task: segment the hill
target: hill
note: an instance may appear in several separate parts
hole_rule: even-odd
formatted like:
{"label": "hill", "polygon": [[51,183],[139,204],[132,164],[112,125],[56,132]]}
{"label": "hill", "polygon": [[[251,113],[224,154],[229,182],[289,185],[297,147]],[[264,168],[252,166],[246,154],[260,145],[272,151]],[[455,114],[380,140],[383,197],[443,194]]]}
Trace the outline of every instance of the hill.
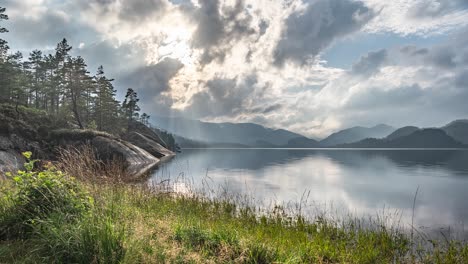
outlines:
{"label": "hill", "polygon": [[414,126],[408,126],[398,129],[386,137],[387,140],[393,140],[402,137],[407,136],[419,130],[419,128]]}
{"label": "hill", "polygon": [[321,146],[319,142],[315,140],[303,137],[298,137],[300,138],[296,138],[289,140],[287,145],[283,147],[294,148],[318,148]]}
{"label": "hill", "polygon": [[466,145],[468,144],[468,120],[456,120],[447,125],[442,128],[447,134],[456,140]]}
{"label": "hill", "polygon": [[381,124],[370,128],[366,127],[361,127],[359,126],[347,129],[334,133],[320,142],[322,146],[326,146],[326,147],[338,145],[347,144],[359,141],[368,138],[382,138],[388,135],[395,130],[390,126],[383,124]]}
{"label": "hill", "polygon": [[439,129],[421,129],[423,130],[418,130],[409,135],[396,138],[392,140],[386,139],[388,138],[382,139],[368,138],[355,143],[339,145],[339,147],[366,148],[460,148],[465,146],[454,139],[448,135],[443,130]]}
{"label": "hill", "polygon": [[257,124],[249,123],[212,123],[193,120],[182,118],[175,118],[153,117],[154,122],[161,128],[186,139],[206,143],[227,144],[238,144],[250,146],[267,145],[287,145],[289,140],[303,137],[302,135],[282,129],[271,129]]}

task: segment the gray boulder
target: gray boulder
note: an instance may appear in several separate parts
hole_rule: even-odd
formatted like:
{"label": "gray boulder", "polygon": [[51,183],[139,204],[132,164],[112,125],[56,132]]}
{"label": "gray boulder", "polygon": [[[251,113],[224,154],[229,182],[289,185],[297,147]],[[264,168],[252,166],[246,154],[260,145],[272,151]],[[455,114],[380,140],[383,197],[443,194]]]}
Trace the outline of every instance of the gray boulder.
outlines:
{"label": "gray boulder", "polygon": [[125,140],[145,150],[154,156],[160,159],[167,157],[167,158],[172,157],[176,154],[175,153],[169,150],[157,142],[150,138],[138,132],[131,132],[124,137]]}
{"label": "gray boulder", "polygon": [[161,160],[155,157],[143,149],[128,142],[120,140],[98,136],[91,140],[91,144],[97,151],[99,157],[104,160],[121,160],[124,164],[128,174],[134,177],[139,177],[158,164]]}
{"label": "gray boulder", "polygon": [[4,176],[6,172],[16,172],[17,170],[22,169],[23,165],[25,161],[21,154],[17,153],[18,152],[10,151],[0,150],[0,178]]}

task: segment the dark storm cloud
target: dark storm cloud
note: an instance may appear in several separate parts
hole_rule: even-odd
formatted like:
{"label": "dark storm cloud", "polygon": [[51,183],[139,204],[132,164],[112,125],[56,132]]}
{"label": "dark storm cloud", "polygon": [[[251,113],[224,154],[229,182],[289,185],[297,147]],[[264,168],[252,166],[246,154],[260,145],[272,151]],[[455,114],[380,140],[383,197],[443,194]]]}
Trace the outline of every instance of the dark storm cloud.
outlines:
{"label": "dark storm cloud", "polygon": [[387,50],[383,49],[375,52],[370,52],[366,55],[362,57],[359,61],[352,66],[352,72],[353,74],[364,75],[371,75],[374,73],[378,72],[380,67],[386,62],[388,55],[388,54]]}
{"label": "dark storm cloud", "polygon": [[456,67],[456,63],[455,61],[456,55],[454,51],[443,48],[441,48],[433,50],[429,57],[427,59],[435,65],[439,67],[446,68],[452,68]]}
{"label": "dark storm cloud", "polygon": [[78,50],[75,49],[75,53],[83,57],[87,61],[88,65],[92,71],[96,70],[100,65],[104,66],[109,77],[115,78],[124,74],[130,69],[134,69],[141,66],[145,59],[145,51],[136,45],[131,43],[124,43],[118,46],[115,46],[115,41],[107,40],[96,42],[97,43],[86,43],[85,46]]}
{"label": "dark storm cloud", "polygon": [[179,60],[170,58],[167,58],[156,64],[137,68],[124,77],[120,77],[122,84],[126,87],[130,87],[138,90],[142,100],[152,100],[154,96],[159,96],[163,92],[170,90],[169,82],[178,72],[184,65]]}
{"label": "dark storm cloud", "polygon": [[236,78],[232,79],[220,78],[215,78],[205,83],[205,89],[193,96],[189,103],[191,105],[185,111],[186,113],[199,118],[222,117],[233,117],[245,114],[267,114],[273,111],[281,109],[281,105],[276,103],[266,102],[264,106],[259,107],[257,103],[262,100],[265,87],[258,87],[257,75],[251,75],[242,79]]}
{"label": "dark storm cloud", "polygon": [[266,114],[274,112],[282,109],[283,107],[283,105],[279,104],[274,104],[264,107],[258,107],[250,109],[249,112],[252,114]]}
{"label": "dark storm cloud", "polygon": [[430,49],[426,48],[418,48],[414,46],[406,46],[400,49],[401,57],[401,61],[407,61],[411,63],[417,62],[433,66],[444,69],[449,69],[456,68],[458,63],[463,63],[463,58],[459,56],[463,56],[463,49],[456,48],[452,45],[448,46],[444,45],[442,46],[437,46]]}
{"label": "dark storm cloud", "polygon": [[[463,69],[455,79],[455,83],[457,87],[468,87],[468,69]],[[468,91],[468,88],[467,89]]]}
{"label": "dark storm cloud", "polygon": [[96,31],[90,27],[77,22],[74,18],[65,13],[58,12],[53,10],[47,10],[39,17],[17,16],[10,16],[9,27],[10,33],[4,36],[13,43],[18,43],[14,48],[23,49],[30,49],[39,48],[45,46],[54,46],[65,37],[74,45],[78,45],[82,41],[92,38],[96,35]]}
{"label": "dark storm cloud", "polygon": [[265,34],[269,26],[268,22],[264,20],[261,20],[260,24],[259,25],[259,33],[261,36]]}
{"label": "dark storm cloud", "polygon": [[168,7],[167,2],[163,0],[121,0],[122,9],[120,11],[120,17],[126,20],[136,21],[140,21],[151,17],[156,14],[161,13]]}
{"label": "dark storm cloud", "polygon": [[200,62],[203,65],[208,64],[214,60],[223,62],[226,55],[233,46],[233,41],[238,41],[245,37],[257,34],[257,31],[266,30],[266,24],[257,25],[258,29],[252,26],[252,16],[247,9],[243,0],[237,0],[234,6],[222,8],[219,0],[206,0],[200,2],[200,7],[196,7],[192,5],[184,5],[182,8],[192,19],[197,26],[197,28],[193,36],[192,44],[194,48],[204,50]]}
{"label": "dark storm cloud", "polygon": [[365,6],[362,2],[346,0],[318,0],[310,3],[304,12],[297,12],[290,15],[286,21],[286,28],[274,52],[274,61],[277,66],[282,66],[287,60],[301,65],[305,64],[308,60],[312,59],[330,45],[336,40],[360,29],[374,16],[374,12]]}
{"label": "dark storm cloud", "polygon": [[[98,10],[103,16],[108,14],[108,13],[117,11],[120,18],[128,22],[142,22],[149,19],[155,19],[154,16],[163,14],[167,9],[170,3],[165,0],[96,0],[90,0],[70,4],[76,6],[80,9],[85,10],[96,6],[99,8]],[[115,5],[119,7],[118,10],[114,10]],[[115,4],[119,3],[119,5]]]}
{"label": "dark storm cloud", "polygon": [[142,66],[129,70],[122,76],[118,76],[116,82],[117,86],[123,91],[127,88],[134,88],[137,92],[140,99],[140,105],[142,108],[142,112],[146,112],[151,114],[166,115],[170,115],[172,111],[173,100],[169,95],[163,93],[171,90],[170,83],[171,79],[182,69],[183,65],[178,59],[167,58],[154,65]]}
{"label": "dark storm cloud", "polygon": [[199,117],[207,117],[224,116],[229,114],[237,108],[242,106],[242,98],[237,94],[240,90],[237,87],[237,79],[230,79],[216,78],[205,83],[206,89],[194,95],[190,101],[190,105],[186,112],[191,113]]}
{"label": "dark storm cloud", "polygon": [[420,56],[428,54],[429,50],[426,48],[421,48],[414,46],[408,45],[410,46],[405,46],[400,49],[400,52],[404,54],[406,54],[410,56]]}
{"label": "dark storm cloud", "polygon": [[417,3],[410,8],[408,12],[409,16],[415,18],[433,18],[451,13],[459,10],[468,9],[468,0],[424,0]]}

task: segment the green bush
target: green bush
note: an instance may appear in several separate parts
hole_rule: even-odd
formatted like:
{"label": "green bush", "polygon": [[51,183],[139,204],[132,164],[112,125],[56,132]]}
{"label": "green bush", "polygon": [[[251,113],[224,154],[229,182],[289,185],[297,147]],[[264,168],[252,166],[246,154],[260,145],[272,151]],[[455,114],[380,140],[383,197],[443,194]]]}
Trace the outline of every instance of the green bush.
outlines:
{"label": "green bush", "polygon": [[0,239],[15,239],[30,235],[34,226],[41,220],[45,219],[54,214],[60,214],[65,222],[72,221],[89,210],[93,203],[92,198],[87,194],[76,180],[49,166],[46,170],[38,172],[34,171],[35,160],[30,160],[32,154],[30,152],[22,153],[29,160],[25,165],[25,171],[20,171],[15,175],[9,175],[14,181],[13,187],[7,190],[3,197],[4,201],[2,203],[8,206],[2,206],[2,215],[0,215]]}

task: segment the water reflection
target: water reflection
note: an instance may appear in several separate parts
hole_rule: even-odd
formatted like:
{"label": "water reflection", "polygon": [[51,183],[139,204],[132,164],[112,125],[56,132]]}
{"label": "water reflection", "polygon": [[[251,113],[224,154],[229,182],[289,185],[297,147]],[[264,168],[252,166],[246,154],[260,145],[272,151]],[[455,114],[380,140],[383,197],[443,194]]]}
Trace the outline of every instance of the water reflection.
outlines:
{"label": "water reflection", "polygon": [[268,202],[295,201],[299,202],[305,192],[310,192],[309,199],[320,207],[333,208],[339,211],[361,215],[374,214],[385,208],[402,212],[402,222],[410,223],[413,198],[418,185],[420,189],[417,199],[415,222],[418,226],[437,227],[463,227],[462,223],[468,220],[468,159],[468,150],[278,150],[230,149],[228,150],[186,150],[154,173],[152,180],[170,177],[175,178],[182,176],[197,185],[208,178],[212,184],[226,186],[232,192],[247,193],[257,200]]}

